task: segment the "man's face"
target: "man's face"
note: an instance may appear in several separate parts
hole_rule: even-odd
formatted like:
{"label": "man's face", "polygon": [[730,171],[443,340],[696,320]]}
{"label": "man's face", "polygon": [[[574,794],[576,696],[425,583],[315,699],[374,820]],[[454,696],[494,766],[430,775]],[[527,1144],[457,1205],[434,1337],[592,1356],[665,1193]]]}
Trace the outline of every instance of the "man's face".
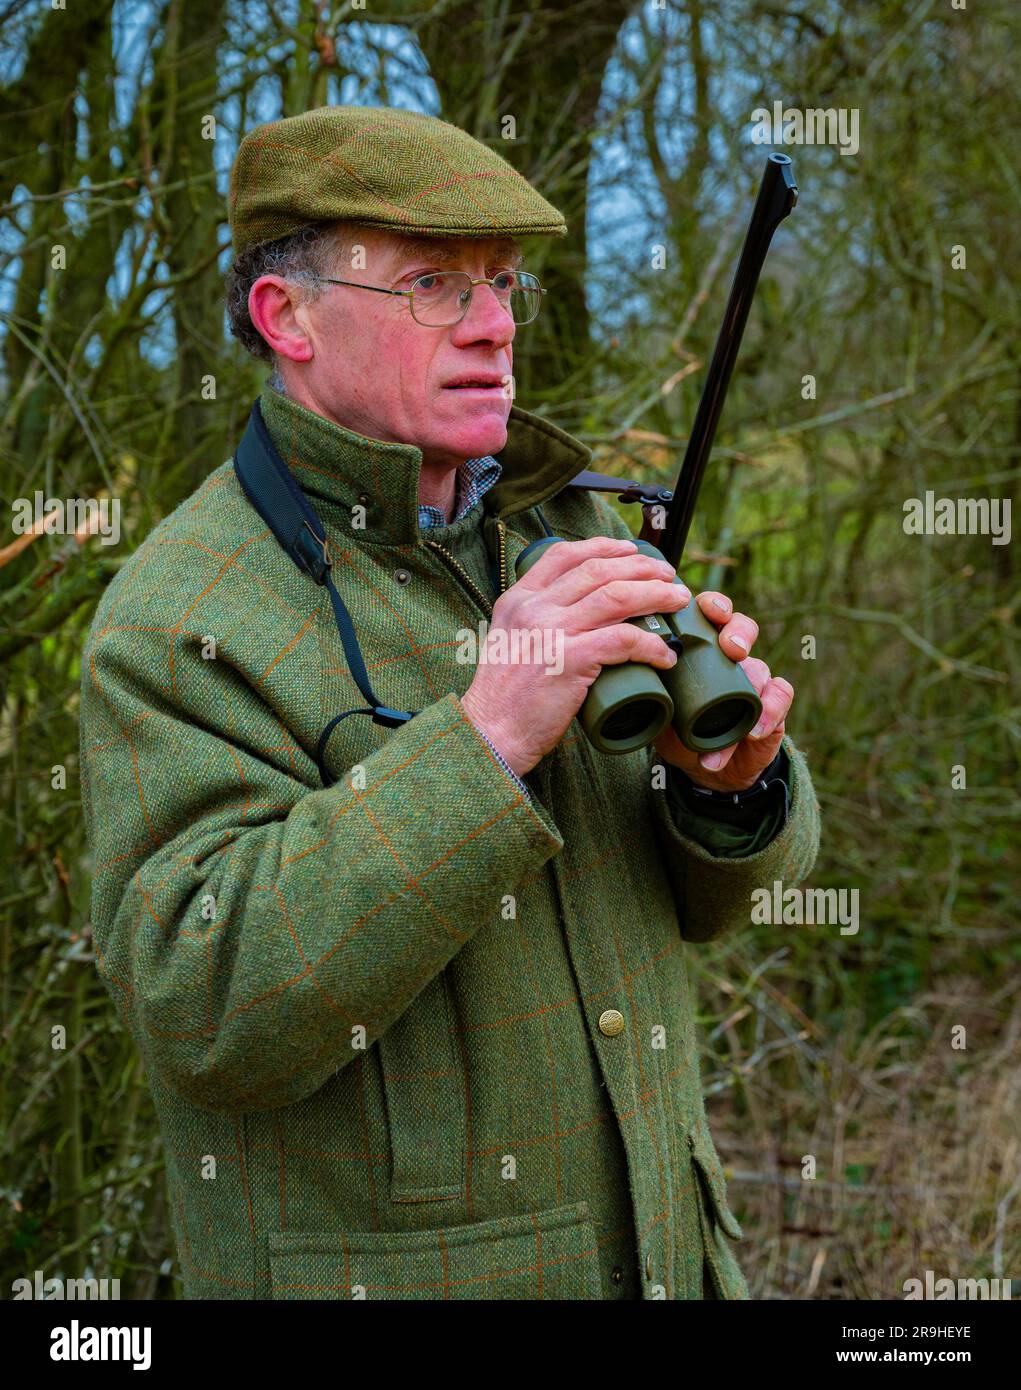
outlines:
{"label": "man's face", "polygon": [[[506,422],[513,402],[509,391],[515,325],[489,285],[475,285],[468,313],[455,326],[425,327],[412,318],[409,298],[345,286],[326,286],[319,299],[300,310],[315,351],[303,368],[303,384],[315,410],[356,432],[381,441],[410,443],[422,449],[424,465],[455,466],[464,459],[499,452],[507,442]],[[365,248],[365,268],[351,269],[350,258],[338,261],[333,277],[389,289],[409,290],[418,275],[448,269],[466,270],[474,280],[516,266],[520,260],[520,251],[512,238],[427,238],[418,240],[369,228],[356,232],[354,244]],[[507,380],[493,390],[453,389],[447,383],[481,372]]]}

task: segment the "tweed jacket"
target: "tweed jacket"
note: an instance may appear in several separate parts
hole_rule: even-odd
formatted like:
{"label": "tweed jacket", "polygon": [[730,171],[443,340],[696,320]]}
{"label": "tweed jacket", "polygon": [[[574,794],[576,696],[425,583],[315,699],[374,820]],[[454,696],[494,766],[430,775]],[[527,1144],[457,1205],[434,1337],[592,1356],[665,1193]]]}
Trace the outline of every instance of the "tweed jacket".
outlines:
{"label": "tweed jacket", "polygon": [[[492,600],[418,524],[419,449],[365,439],[266,389],[261,406],[272,438],[326,526],[336,582],[351,612],[371,682],[385,704],[419,713],[397,729],[355,714],[335,727],[326,756],[335,785],[323,788],[313,759],[319,733],[335,713],[364,704],[348,671],[327,594],[284,553],[225,463],[147,537],[102,595],[84,651],[81,710],[82,793],[94,864],[92,920],[98,970],[142,1054],[163,1136],[169,1206],[185,1297],[303,1299],[743,1299],[749,1294],[731,1243],[742,1239],[704,1112],[686,949],[749,921],[752,889],[808,874],[819,846],[818,807],[805,759],[788,736],[790,817],[768,845],[742,858],[719,858],[681,829],[671,794],[652,775],[655,754],[599,755],[576,723],[517,789],[459,703],[473,676],[456,633],[490,617]],[[566,540],[628,530],[600,497],[564,486],[588,462],[589,450],[551,423],[514,406],[499,481],[483,497],[483,532],[500,590],[507,587],[517,552],[544,533],[535,506]]]}

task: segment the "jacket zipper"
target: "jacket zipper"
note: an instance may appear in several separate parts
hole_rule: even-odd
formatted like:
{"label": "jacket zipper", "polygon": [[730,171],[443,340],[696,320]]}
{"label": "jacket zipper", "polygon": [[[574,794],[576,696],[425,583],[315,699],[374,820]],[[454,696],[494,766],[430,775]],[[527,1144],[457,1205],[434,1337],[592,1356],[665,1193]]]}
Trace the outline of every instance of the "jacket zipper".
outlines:
{"label": "jacket zipper", "polygon": [[[493,602],[481,591],[455,555],[438,542],[423,536],[423,543],[438,553],[455,569],[459,576],[475,597],[487,615],[492,616]],[[507,589],[505,562],[505,525],[499,518],[497,524],[499,539],[499,576],[500,594]]]}

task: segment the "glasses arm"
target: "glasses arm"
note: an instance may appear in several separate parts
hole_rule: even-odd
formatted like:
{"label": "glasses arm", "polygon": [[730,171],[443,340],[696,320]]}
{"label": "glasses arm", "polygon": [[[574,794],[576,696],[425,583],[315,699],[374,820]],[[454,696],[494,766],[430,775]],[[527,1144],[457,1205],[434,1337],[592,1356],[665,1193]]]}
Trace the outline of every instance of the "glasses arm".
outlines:
{"label": "glasses arm", "polygon": [[329,277],[316,277],[323,283],[342,285],[366,289],[390,295],[399,295],[408,297],[414,292],[388,289],[380,287],[376,287],[356,282],[350,282]]}

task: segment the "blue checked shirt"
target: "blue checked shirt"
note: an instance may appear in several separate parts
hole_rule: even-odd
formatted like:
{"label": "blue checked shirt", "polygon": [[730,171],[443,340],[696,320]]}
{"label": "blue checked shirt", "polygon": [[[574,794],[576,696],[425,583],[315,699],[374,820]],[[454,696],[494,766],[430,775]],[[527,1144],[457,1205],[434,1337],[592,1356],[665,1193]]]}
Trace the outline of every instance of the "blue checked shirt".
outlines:
{"label": "blue checked shirt", "polygon": [[[496,482],[502,471],[501,466],[493,456],[465,460],[457,469],[455,514],[451,520],[455,522],[461,520]],[[419,527],[426,528],[450,524],[439,508],[419,503]],[[500,752],[486,735],[480,731],[499,764],[518,786],[526,799],[530,799],[530,793],[526,785],[510,767]]]}
{"label": "blue checked shirt", "polygon": [[[465,460],[457,469],[456,480],[456,510],[452,522],[460,521],[475,504],[497,481],[502,470],[498,461],[491,456]],[[430,527],[450,524],[438,508],[419,503],[419,521],[421,527]]]}

